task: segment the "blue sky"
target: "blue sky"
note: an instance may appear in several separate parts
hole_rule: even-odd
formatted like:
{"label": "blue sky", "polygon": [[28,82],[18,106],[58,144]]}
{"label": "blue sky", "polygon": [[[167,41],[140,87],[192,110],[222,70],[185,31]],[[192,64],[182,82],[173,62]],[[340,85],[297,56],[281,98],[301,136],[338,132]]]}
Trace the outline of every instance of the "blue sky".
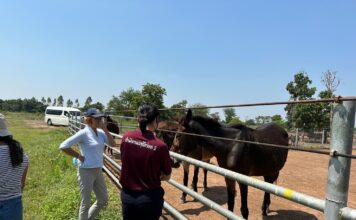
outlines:
{"label": "blue sky", "polygon": [[[198,102],[208,105],[235,104],[289,100],[289,94],[285,89],[288,82],[292,81],[294,74],[301,70],[306,71],[319,92],[324,89],[321,80],[322,73],[328,69],[336,71],[341,83],[336,93],[343,96],[356,95],[356,1],[242,1],[233,0],[221,1],[130,1],[74,1],[0,1],[0,74],[1,80],[0,99],[55,97],[63,95],[65,100],[79,98],[81,104],[90,95],[94,100],[107,104],[111,97],[130,87],[138,89],[147,82],[158,83],[168,90],[164,103],[169,106],[186,98],[190,104]],[[237,114],[243,119],[264,115],[285,114],[282,106],[265,107],[258,107],[237,109]]]}

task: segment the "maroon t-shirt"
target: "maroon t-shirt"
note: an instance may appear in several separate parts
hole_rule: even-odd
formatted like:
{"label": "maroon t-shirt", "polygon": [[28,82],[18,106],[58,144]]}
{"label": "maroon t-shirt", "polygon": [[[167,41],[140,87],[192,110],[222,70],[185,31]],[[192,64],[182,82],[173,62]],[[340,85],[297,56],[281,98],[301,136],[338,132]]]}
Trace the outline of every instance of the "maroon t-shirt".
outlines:
{"label": "maroon t-shirt", "polygon": [[156,189],[161,186],[160,176],[162,172],[167,175],[171,174],[171,161],[168,148],[165,143],[156,137],[152,132],[148,131],[143,135],[139,129],[137,130],[125,133],[122,139],[121,148],[120,146],[121,154],[122,168],[120,178],[120,182],[122,186],[130,190],[140,191]]}

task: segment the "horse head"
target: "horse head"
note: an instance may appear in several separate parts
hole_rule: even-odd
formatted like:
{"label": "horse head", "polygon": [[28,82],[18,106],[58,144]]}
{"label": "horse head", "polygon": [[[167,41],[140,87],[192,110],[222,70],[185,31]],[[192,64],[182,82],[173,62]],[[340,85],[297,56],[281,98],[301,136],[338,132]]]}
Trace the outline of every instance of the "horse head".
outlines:
{"label": "horse head", "polygon": [[[192,120],[192,113],[191,109],[189,109],[186,115],[182,117],[179,121],[177,132],[174,138],[171,150],[172,151],[186,156],[187,155],[198,147],[198,141],[197,137],[191,135],[183,134],[186,133],[193,133],[193,129],[191,127],[193,121]],[[176,159],[174,159],[174,163],[175,165],[180,163],[180,161]]]}
{"label": "horse head", "polygon": [[[157,134],[157,136],[163,140],[169,148],[169,151],[172,144],[175,136],[174,132],[177,131],[178,127],[178,121],[160,121],[158,125]],[[171,131],[173,132],[168,132]]]}
{"label": "horse head", "polygon": [[106,125],[107,129],[111,132],[117,134],[121,133],[120,132],[120,130],[118,126],[118,123],[114,120],[108,115],[105,115],[104,118]]}

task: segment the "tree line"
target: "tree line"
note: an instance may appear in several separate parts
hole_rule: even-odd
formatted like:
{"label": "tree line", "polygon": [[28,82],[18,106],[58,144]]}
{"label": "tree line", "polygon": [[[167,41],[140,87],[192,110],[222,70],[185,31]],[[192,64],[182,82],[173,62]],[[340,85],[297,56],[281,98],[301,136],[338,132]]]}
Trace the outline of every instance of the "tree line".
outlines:
{"label": "tree line", "polygon": [[[163,97],[167,95],[166,89],[158,84],[147,83],[140,89],[129,88],[123,91],[118,95],[112,97],[106,107],[101,102],[94,102],[89,95],[81,107],[78,99],[65,101],[62,95],[54,99],[42,97],[40,101],[35,98],[27,99],[22,99],[0,100],[0,111],[25,112],[43,112],[47,106],[59,106],[76,107],[85,112],[89,108],[94,108],[114,114],[128,116],[134,116],[134,112],[125,110],[132,109],[137,109],[142,103],[150,103],[155,105],[159,108],[175,108],[206,107],[201,103],[195,103],[188,105],[188,100],[183,100],[171,106],[165,106]],[[211,117],[221,122],[228,124],[242,123],[252,127],[270,122],[274,122],[286,128],[299,128],[305,130],[316,130],[329,129],[331,124],[332,105],[327,103],[317,103],[315,104],[290,104],[285,107],[287,118],[284,120],[281,115],[266,116],[262,115],[256,117],[256,118],[243,121],[237,116],[234,108],[223,108],[224,118],[220,118],[219,112],[210,112],[210,109],[194,109],[192,114]],[[290,95],[290,100],[310,100],[318,98],[328,98],[335,97],[335,93],[337,88],[341,81],[336,78],[336,72],[328,70],[322,74],[321,81],[325,86],[325,89],[319,92],[317,97],[315,97],[316,91],[316,87],[312,87],[312,81],[304,70],[295,74],[293,80],[286,85],[286,90]],[[161,116],[162,120],[171,119],[176,119],[184,112],[177,110],[171,110],[167,111],[162,111]]]}

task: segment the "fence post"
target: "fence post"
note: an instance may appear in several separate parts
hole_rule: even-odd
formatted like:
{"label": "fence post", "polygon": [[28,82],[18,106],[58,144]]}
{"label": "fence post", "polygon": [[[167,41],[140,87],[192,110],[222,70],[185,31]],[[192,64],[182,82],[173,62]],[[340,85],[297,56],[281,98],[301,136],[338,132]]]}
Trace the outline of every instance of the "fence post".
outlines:
{"label": "fence post", "polygon": [[[339,219],[339,212],[341,208],[347,206],[351,159],[343,157],[331,156],[329,162],[326,200],[324,214],[324,219],[331,220]],[[341,104],[336,104],[334,107],[331,131],[331,154],[336,151],[340,153],[348,154],[352,154],[352,146],[355,118],[356,101],[345,101]]]}
{"label": "fence post", "polygon": [[298,147],[299,135],[299,128],[296,128],[295,141],[294,146],[297,147]]}

